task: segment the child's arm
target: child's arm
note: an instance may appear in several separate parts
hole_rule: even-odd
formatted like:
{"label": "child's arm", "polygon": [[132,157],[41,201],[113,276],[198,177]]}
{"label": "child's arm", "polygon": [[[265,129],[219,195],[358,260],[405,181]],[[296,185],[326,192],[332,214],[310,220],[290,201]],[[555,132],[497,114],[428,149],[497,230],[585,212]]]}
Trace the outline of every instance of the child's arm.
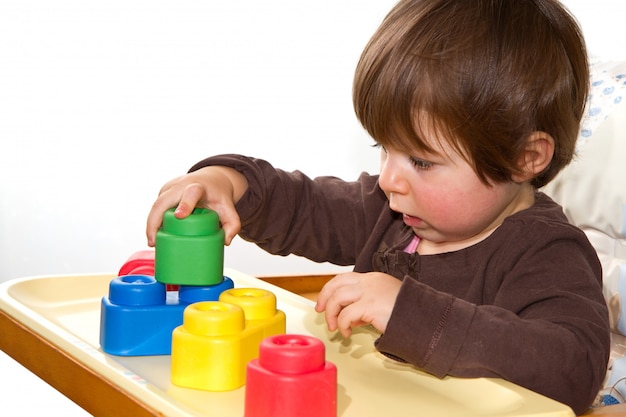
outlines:
{"label": "child's arm", "polygon": [[[289,172],[276,168],[266,161],[241,155],[228,154],[213,156],[197,163],[190,171],[194,171],[207,166],[229,166],[244,176],[247,182],[247,190],[235,206],[240,222],[239,234],[242,239],[254,243],[271,254],[283,255],[294,254],[319,262],[329,262],[339,265],[354,265],[366,244],[378,246],[378,242],[369,241],[373,227],[380,227],[380,211],[388,206],[387,199],[377,184],[377,177],[364,173],[355,181],[347,181],[331,176],[310,177],[299,171]],[[364,262],[371,263],[371,255],[366,253]]]}
{"label": "child's arm", "polygon": [[581,413],[591,403],[605,376],[609,345],[608,315],[600,284],[601,269],[595,253],[580,231],[569,230],[538,222],[514,232],[509,229],[499,231],[504,238],[493,241],[501,246],[482,268],[462,270],[456,262],[456,274],[446,278],[442,273],[446,263],[427,264],[430,259],[423,258],[418,279],[404,278],[384,335],[375,342],[378,350],[390,357],[399,358],[439,377],[447,375],[462,377],[499,377],[570,405],[576,412]]}
{"label": "child's arm", "polygon": [[237,171],[231,168],[219,166],[208,166],[171,180],[163,186],[148,216],[146,232],[149,246],[154,246],[156,233],[161,224],[163,215],[169,208],[176,207],[175,216],[179,218],[183,218],[189,215],[195,207],[200,206],[210,208],[218,213],[221,224],[225,232],[225,243],[228,245],[239,231],[241,224],[235,205],[246,191],[248,187],[246,178]]}

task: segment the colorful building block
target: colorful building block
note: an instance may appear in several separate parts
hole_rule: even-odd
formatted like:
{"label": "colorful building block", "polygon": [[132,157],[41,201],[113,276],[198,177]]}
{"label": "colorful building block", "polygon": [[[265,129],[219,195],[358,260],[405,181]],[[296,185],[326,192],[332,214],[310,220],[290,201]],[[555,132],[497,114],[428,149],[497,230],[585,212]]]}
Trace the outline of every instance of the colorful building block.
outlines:
{"label": "colorful building block", "polygon": [[214,211],[202,208],[196,208],[189,216],[183,219],[179,219],[174,216],[174,208],[164,212],[162,227],[157,231],[155,247],[155,276],[156,280],[165,284],[194,285],[201,286],[216,285],[220,283],[223,275],[224,253],[224,231],[220,228],[218,214]]}
{"label": "colorful building block", "polygon": [[325,360],[325,346],[320,340],[312,336],[285,334],[266,338],[261,342],[259,356],[247,364],[247,378],[244,417],[278,417],[287,416],[310,417],[337,417],[337,373],[335,365]]}
{"label": "colorful building block", "polygon": [[[138,251],[132,254],[122,266],[118,272],[118,276],[131,275],[144,275],[155,276],[155,249],[147,249]],[[178,285],[170,284],[166,284],[166,291],[178,291]]]}
{"label": "colorful building block", "polygon": [[152,249],[147,249],[138,251],[132,254],[121,267],[118,272],[118,276],[131,275],[145,275],[154,276],[155,266],[155,251]]}
{"label": "colorful building block", "polygon": [[179,291],[166,291],[166,286],[149,275],[124,275],[114,278],[110,283],[108,296],[103,297],[101,303],[100,343],[104,352],[119,356],[166,355],[171,353],[172,331],[183,323],[183,311],[189,305],[199,301],[218,300],[221,293],[234,287],[233,281],[225,276],[218,285],[206,286],[180,286]]}
{"label": "colorful building block", "polygon": [[263,338],[273,335],[282,334],[286,332],[286,318],[284,313],[276,308],[277,301],[274,293],[262,289],[254,288],[234,288],[222,292],[219,297],[219,301],[235,304],[242,308],[244,312],[245,322],[245,327],[261,327]]}
{"label": "colorful building block", "polygon": [[261,341],[267,336],[285,332],[286,321],[284,313],[276,308],[276,299],[274,294],[266,290],[250,288],[230,289],[221,294],[220,301],[195,303],[185,308],[183,324],[173,331],[172,342],[171,381],[178,386],[209,391],[225,391],[237,389],[245,384],[246,368],[249,361],[258,357]]}

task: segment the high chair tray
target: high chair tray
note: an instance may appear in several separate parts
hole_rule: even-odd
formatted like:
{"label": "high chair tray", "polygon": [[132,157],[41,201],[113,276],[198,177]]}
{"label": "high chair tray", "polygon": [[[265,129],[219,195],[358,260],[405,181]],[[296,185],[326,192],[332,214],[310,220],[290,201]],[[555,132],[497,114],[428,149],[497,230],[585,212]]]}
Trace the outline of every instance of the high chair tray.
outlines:
{"label": "high chair tray", "polygon": [[[92,274],[84,275],[31,277],[8,281],[0,285],[0,348],[49,381],[56,381],[58,389],[92,413],[113,412],[117,414],[142,415],[243,417],[245,387],[229,392],[210,392],[177,387],[170,383],[170,356],[119,357],[105,354],[99,346],[100,306],[102,297],[108,294],[108,286],[114,275]],[[478,379],[437,378],[386,358],[372,347],[378,335],[369,327],[356,329],[349,340],[326,330],[323,315],[314,312],[312,301],[261,280],[228,268],[224,274],[233,280],[236,287],[255,287],[271,291],[276,295],[279,309],[287,315],[287,333],[312,335],[322,340],[326,347],[326,359],[337,366],[338,379],[337,416],[345,417],[421,415],[430,417],[472,416],[525,417],[570,417],[575,415],[569,407],[503,380],[482,378]],[[121,414],[115,407],[125,407]],[[32,369],[24,362],[33,362]]]}

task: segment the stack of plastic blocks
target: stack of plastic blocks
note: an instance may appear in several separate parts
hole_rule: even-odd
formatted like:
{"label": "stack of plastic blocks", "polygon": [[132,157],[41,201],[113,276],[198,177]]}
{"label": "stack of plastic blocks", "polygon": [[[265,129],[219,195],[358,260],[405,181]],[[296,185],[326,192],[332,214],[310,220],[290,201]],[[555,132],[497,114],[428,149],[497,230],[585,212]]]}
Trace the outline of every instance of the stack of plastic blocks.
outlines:
{"label": "stack of plastic blocks", "polygon": [[120,269],[118,276],[111,281],[108,295],[102,298],[101,308],[100,345],[106,353],[123,356],[171,354],[171,336],[174,328],[182,324],[184,309],[192,303],[204,301],[217,301],[222,292],[234,287],[232,280],[223,275],[224,245],[224,231],[220,228],[217,214],[212,210],[197,208],[185,219],[175,218],[173,209],[164,213],[163,224],[157,233],[155,250],[143,250],[132,255]]}
{"label": "stack of plastic blocks", "polygon": [[276,308],[276,296],[271,292],[256,288],[235,288],[231,279],[223,275],[223,235],[216,213],[205,209],[197,209],[185,219],[176,219],[172,209],[165,213],[163,225],[157,234],[156,250],[143,250],[132,255],[120,269],[117,277],[111,281],[108,296],[102,299],[100,339],[102,349],[107,353],[124,356],[172,354],[171,381],[177,386],[210,391],[229,391],[246,385],[245,417],[276,417],[280,416],[321,417],[336,417],[337,373],[334,365],[325,360],[325,347],[319,339],[310,336],[286,334],[286,315]]}

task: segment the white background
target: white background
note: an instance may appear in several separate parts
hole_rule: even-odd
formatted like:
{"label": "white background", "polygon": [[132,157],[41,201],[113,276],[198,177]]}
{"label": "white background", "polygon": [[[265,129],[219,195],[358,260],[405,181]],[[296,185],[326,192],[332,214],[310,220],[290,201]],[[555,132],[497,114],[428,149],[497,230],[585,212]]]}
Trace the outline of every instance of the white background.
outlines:
{"label": "white background", "polygon": [[[145,218],[161,186],[206,156],[228,151],[266,158],[283,169],[299,169],[310,175],[329,174],[352,180],[362,171],[376,172],[378,155],[353,115],[351,99],[352,73],[364,44],[395,1],[383,0],[251,1],[202,1],[128,0],[86,1],[0,0],[0,267],[0,281],[26,276],[116,271],[132,252],[145,248]],[[8,359],[0,355],[0,408],[18,407],[11,415],[66,415],[83,415],[75,406]],[[626,59],[624,21],[626,2],[603,0],[567,0],[567,4],[581,22],[592,54],[607,58]],[[337,271],[337,267],[314,264],[296,257],[275,258],[238,239],[226,251],[226,266],[253,274],[269,274]]]}

